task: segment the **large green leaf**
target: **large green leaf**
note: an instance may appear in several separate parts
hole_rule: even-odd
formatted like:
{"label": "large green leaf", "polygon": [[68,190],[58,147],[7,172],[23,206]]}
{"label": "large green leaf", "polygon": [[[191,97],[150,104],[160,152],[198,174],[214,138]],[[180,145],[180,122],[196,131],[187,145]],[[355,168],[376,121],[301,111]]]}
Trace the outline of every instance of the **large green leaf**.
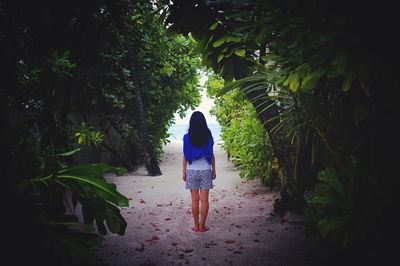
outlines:
{"label": "large green leaf", "polygon": [[73,181],[84,184],[84,185],[89,187],[93,192],[100,197],[121,207],[128,207],[129,203],[128,199],[117,191],[115,185],[108,182],[95,176],[80,176],[76,175],[58,174],[56,179],[62,182],[65,181]]}
{"label": "large green leaf", "polygon": [[124,235],[127,224],[123,217],[121,215],[118,209],[112,206],[108,206],[110,207],[106,209],[106,220],[107,226],[111,232],[116,233],[120,235]]}

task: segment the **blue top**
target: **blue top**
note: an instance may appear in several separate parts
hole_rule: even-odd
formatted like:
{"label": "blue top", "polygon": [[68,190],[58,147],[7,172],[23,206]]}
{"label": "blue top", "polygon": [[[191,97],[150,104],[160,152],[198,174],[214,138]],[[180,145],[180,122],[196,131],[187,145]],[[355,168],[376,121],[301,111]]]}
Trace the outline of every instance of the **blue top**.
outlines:
{"label": "blue top", "polygon": [[210,138],[205,146],[201,147],[194,147],[190,142],[189,138],[189,134],[188,133],[184,135],[183,140],[183,149],[185,160],[186,160],[191,164],[193,160],[196,160],[205,157],[205,158],[210,165],[212,163],[213,153],[213,148],[214,142],[212,137]]}

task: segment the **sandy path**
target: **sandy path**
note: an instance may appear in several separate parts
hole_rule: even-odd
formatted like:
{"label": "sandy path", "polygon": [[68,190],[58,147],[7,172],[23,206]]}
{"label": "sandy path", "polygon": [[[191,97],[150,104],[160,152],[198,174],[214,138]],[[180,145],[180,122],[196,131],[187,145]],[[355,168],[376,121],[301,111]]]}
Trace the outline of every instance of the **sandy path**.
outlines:
{"label": "sandy path", "polygon": [[101,247],[95,251],[110,265],[267,265],[324,265],[317,262],[323,257],[323,253],[309,237],[305,234],[305,230],[299,221],[300,217],[294,214],[286,215],[283,219],[277,218],[271,219],[272,207],[275,194],[264,187],[257,180],[244,182],[240,178],[238,173],[227,159],[225,153],[216,145],[215,150],[217,169],[217,176],[214,189],[210,191],[210,207],[207,225],[210,229],[207,233],[191,232],[192,220],[190,209],[190,196],[181,178],[181,144],[172,142],[166,146],[161,165],[162,176],[148,177],[143,169],[131,174],[120,177],[108,176],[109,180],[116,184],[120,192],[130,198],[130,206],[121,211],[128,224],[125,236],[107,235]]}

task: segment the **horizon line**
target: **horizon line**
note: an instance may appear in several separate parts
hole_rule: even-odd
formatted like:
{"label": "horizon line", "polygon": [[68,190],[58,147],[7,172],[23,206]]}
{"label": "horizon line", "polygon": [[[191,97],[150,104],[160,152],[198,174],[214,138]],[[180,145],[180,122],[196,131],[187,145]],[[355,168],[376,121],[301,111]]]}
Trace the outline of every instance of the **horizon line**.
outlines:
{"label": "horizon line", "polygon": [[[173,125],[189,125],[189,123],[172,123],[174,124],[170,124]],[[207,125],[221,125],[218,123],[207,123]]]}

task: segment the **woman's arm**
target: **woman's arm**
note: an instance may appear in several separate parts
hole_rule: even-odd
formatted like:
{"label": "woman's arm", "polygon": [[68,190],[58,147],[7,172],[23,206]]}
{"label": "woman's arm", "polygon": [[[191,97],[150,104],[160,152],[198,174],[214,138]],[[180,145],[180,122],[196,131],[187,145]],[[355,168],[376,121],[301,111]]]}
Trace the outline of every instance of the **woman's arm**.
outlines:
{"label": "woman's arm", "polygon": [[187,163],[187,159],[186,161],[184,156],[183,155],[182,161],[182,165],[183,173],[182,177],[183,181],[186,181],[186,173]]}
{"label": "woman's arm", "polygon": [[212,178],[215,179],[216,177],[216,170],[215,161],[215,157],[213,153],[212,162]]}

